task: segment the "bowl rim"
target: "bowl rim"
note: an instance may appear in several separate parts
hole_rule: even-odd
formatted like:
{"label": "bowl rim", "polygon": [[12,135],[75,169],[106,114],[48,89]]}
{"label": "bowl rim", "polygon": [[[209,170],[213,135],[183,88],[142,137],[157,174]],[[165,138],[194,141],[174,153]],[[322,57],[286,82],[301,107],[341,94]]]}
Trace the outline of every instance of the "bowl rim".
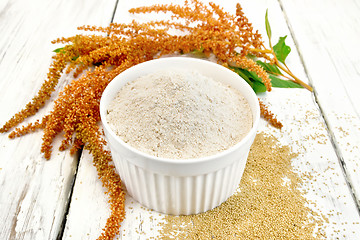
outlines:
{"label": "bowl rim", "polygon": [[[259,104],[256,104],[255,111],[256,112],[252,112],[253,119],[252,127],[245,137],[240,140],[239,142],[227,149],[212,155],[202,157],[198,158],[171,158],[159,157],[143,152],[139,150],[127,143],[122,140],[120,136],[116,135],[112,130],[110,126],[107,122],[106,117],[107,105],[106,107],[103,99],[106,98],[109,92],[117,83],[122,76],[141,69],[145,65],[156,64],[156,62],[175,61],[191,61],[195,64],[200,62],[203,64],[209,64],[215,68],[221,69],[221,71],[228,71],[232,73],[235,78],[239,78],[240,81],[243,81],[243,84],[247,91],[251,91],[250,95],[254,99],[256,103],[260,103],[259,102],[258,98],[253,90],[244,79],[242,79],[239,75],[227,68],[216,63],[203,59],[194,58],[190,57],[164,57],[143,62],[129,68],[125,70],[115,77],[107,86],[103,92],[100,101],[100,114],[101,122],[107,133],[120,144],[127,149],[134,153],[139,155],[144,158],[150,159],[157,162],[167,164],[178,164],[183,165],[191,163],[191,164],[211,161],[215,159],[221,158],[225,156],[230,154],[250,140],[252,136],[256,135],[257,130],[260,120],[260,108]],[[136,78],[127,82],[123,84],[125,84],[136,79]]]}

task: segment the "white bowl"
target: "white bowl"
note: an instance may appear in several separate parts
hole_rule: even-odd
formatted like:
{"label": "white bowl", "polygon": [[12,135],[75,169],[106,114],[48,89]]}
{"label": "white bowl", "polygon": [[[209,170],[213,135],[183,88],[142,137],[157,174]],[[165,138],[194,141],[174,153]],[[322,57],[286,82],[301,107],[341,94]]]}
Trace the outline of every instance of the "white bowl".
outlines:
{"label": "white bowl", "polygon": [[[100,104],[100,113],[106,139],[110,148],[115,166],[130,195],[143,205],[153,210],[168,214],[179,215],[195,214],[209,210],[219,205],[232,195],[239,183],[244,170],[248,154],[255,137],[260,117],[259,102],[251,87],[240,77],[232,71],[218,64],[204,60],[185,57],[171,57],[148,61],[127,69],[112,80],[103,93]],[[121,87],[128,82],[136,79],[141,76],[166,69],[194,70],[204,75],[222,82],[239,90],[247,100],[252,111],[253,125],[249,133],[236,145],[224,151],[212,156],[194,159],[169,159],[157,157],[141,152],[126,143],[112,131],[106,120],[107,107],[117,94]]]}

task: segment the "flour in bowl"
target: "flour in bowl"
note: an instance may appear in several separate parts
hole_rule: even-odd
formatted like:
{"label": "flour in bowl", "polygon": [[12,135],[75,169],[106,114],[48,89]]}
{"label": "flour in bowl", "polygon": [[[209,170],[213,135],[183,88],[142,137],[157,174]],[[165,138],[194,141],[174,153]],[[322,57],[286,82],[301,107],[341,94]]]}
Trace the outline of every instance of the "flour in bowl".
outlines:
{"label": "flour in bowl", "polygon": [[122,87],[107,109],[107,121],[112,129],[122,140],[140,151],[159,157],[178,159],[186,159],[203,157],[215,154],[230,148],[240,141],[250,130],[253,122],[251,109],[246,99],[235,89],[194,71],[162,71],[140,77]]}

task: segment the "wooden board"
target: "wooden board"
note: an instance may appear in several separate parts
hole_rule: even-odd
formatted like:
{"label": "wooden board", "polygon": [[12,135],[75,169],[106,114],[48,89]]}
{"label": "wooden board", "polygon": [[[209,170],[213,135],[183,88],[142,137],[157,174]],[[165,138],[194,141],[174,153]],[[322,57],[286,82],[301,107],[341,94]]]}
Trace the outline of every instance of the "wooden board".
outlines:
{"label": "wooden board", "polygon": [[346,178],[352,186],[353,193],[359,208],[360,204],[360,134],[360,95],[358,91],[360,87],[360,48],[358,44],[360,33],[358,27],[360,23],[360,6],[358,1],[349,0],[343,1],[304,1],[280,1],[291,30],[301,54],[307,73],[315,90],[315,100],[319,106],[329,129],[330,135],[341,166],[344,170]]}
{"label": "wooden board", "polygon": [[[0,43],[0,105],[1,109],[0,124],[4,124],[11,116],[22,108],[37,92],[46,76],[51,60],[52,52],[56,47],[50,42],[58,37],[75,35],[77,26],[87,24],[106,25],[110,22],[116,1],[49,1],[35,0],[31,1],[21,0],[8,1],[4,0],[0,4],[0,30],[1,34]],[[56,239],[62,232],[62,224],[68,205],[69,198],[77,167],[78,156],[70,156],[68,152],[54,152],[52,160],[46,161],[40,153],[40,149],[42,133],[37,133],[13,140],[9,140],[6,134],[0,134],[0,224],[0,239]],[[63,88],[69,77],[62,77],[58,90]],[[39,118],[52,107],[50,103],[37,117]]]}
{"label": "wooden board", "polygon": [[[359,210],[354,201],[359,199],[359,149],[360,137],[359,96],[356,92],[359,87],[359,48],[356,41],[360,38],[359,30],[355,27],[359,24],[359,4],[355,1],[290,1],[262,0],[258,1],[244,0],[241,4],[250,21],[265,37],[264,16],[268,8],[274,43],[279,36],[288,35],[287,44],[291,46],[292,52],[287,60],[288,65],[298,77],[305,81],[309,79],[315,89],[315,95],[303,89],[276,89],[272,92],[260,96],[285,125],[282,131],[271,128],[264,122],[259,130],[276,135],[283,144],[289,145],[300,154],[293,162],[294,168],[301,174],[312,176],[312,180],[305,180],[303,186],[313,209],[326,215],[329,219],[325,230],[330,239],[357,239],[360,235]],[[77,156],[71,156],[66,152],[55,152],[51,161],[45,161],[40,152],[41,132],[10,141],[5,134],[0,135],[0,239],[97,239],[109,213],[107,199],[92,163],[92,157],[85,151],[82,155],[76,176]],[[26,104],[36,93],[45,77],[51,61],[52,50],[58,48],[49,42],[60,36],[71,36],[77,34],[76,27],[85,24],[106,26],[111,20],[116,1],[70,1],[48,1],[2,0],[0,4],[0,84],[1,124]],[[122,225],[120,239],[146,239],[157,236],[157,230],[164,215],[146,209],[127,195],[126,206],[127,216]],[[118,22],[126,22],[134,17],[126,12],[130,7],[169,2],[164,0],[149,3],[143,1],[119,1],[114,19]],[[216,1],[228,11],[234,13],[236,1],[221,1]],[[71,76],[63,76],[58,90],[71,80]],[[139,15],[134,18],[139,21],[153,19],[155,15],[149,16]],[[49,104],[37,118],[49,110],[53,104]],[[71,200],[69,199],[75,175],[76,179]],[[70,200],[69,215],[65,217]],[[62,233],[62,223],[67,225]]]}
{"label": "wooden board", "polygon": [[[300,153],[298,158],[294,159],[293,166],[299,173],[313,176],[313,180],[305,181],[302,188],[308,191],[306,197],[312,202],[311,207],[316,211],[323,213],[329,218],[329,222],[326,226],[326,233],[330,238],[347,239],[355,239],[360,235],[359,218],[358,211],[351,194],[339,163],[337,152],[334,148],[325,121],[312,93],[302,89],[276,89],[272,92],[261,96],[263,100],[269,104],[271,108],[285,124],[283,130],[279,131],[270,127],[263,122],[259,131],[271,133],[279,137],[281,142],[290,146]],[[109,213],[107,200],[99,181],[94,181],[96,173],[91,164],[91,156],[84,152],[81,160],[65,231],[63,239],[95,239],[99,235]],[[288,35],[287,42],[293,50],[288,60],[288,64],[296,75],[305,81],[309,81],[301,58],[303,52],[297,52],[297,46],[293,40],[284,14],[287,9],[282,9],[278,2],[269,0],[255,1],[247,0],[241,2],[245,13],[254,24],[255,28],[260,30],[265,36],[264,17],[266,9],[269,8],[269,15],[275,42],[279,36]],[[144,209],[128,195],[126,208],[127,214],[118,239],[146,239],[156,236],[159,223],[164,215]],[[114,21],[123,22],[131,20],[132,16],[126,12],[128,8],[150,4],[145,1],[134,1],[130,2],[119,2]],[[235,12],[235,1],[215,1],[231,12]],[[135,17],[136,21],[151,20],[151,17],[141,15]],[[151,4],[160,2],[164,3],[164,1],[156,1]]]}

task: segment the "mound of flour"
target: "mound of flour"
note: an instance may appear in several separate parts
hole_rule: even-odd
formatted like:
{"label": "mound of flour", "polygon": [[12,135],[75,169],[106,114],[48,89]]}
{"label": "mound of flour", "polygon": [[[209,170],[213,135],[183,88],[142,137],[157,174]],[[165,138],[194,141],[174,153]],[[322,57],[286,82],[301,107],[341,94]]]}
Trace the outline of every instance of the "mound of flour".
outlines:
{"label": "mound of flour", "polygon": [[123,86],[116,97],[109,106],[107,112],[107,121],[114,132],[127,143],[139,150],[152,155],[160,157],[182,159],[197,158],[212,155],[227,149],[239,142],[249,131],[252,126],[252,115],[251,110],[245,98],[235,89],[193,71],[161,71],[141,77]]}

